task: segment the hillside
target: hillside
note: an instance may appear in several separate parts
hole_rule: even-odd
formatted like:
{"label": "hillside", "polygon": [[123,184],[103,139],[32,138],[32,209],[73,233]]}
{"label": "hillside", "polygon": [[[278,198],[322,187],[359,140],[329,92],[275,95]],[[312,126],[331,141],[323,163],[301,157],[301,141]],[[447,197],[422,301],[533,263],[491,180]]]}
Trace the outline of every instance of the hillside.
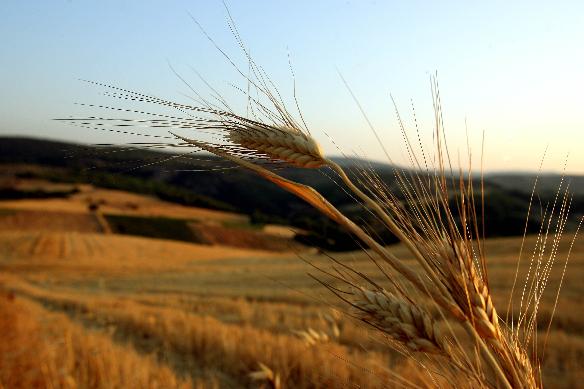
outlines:
{"label": "hillside", "polygon": [[[270,223],[287,224],[309,231],[303,242],[330,249],[355,249],[355,245],[344,233],[302,201],[263,180],[258,180],[253,173],[235,168],[211,156],[175,155],[149,150],[99,146],[84,146],[36,139],[16,138],[3,138],[0,142],[0,167],[4,175],[31,178],[41,178],[54,182],[87,183],[100,187],[150,195],[173,203],[244,214],[254,223]],[[535,176],[527,174],[505,175],[487,175],[485,182],[485,228],[487,237],[518,235],[523,233],[528,205]],[[368,213],[362,209],[331,179],[332,175],[327,171],[286,168],[279,171],[282,175],[313,186],[339,208],[354,218],[370,224],[387,244],[395,241]],[[560,178],[554,175],[541,177],[534,210],[528,230],[534,232],[538,230],[540,209],[553,200]],[[584,177],[566,177],[574,194],[571,219],[567,228],[573,227],[584,212]],[[376,163],[374,167],[380,178],[400,197],[392,166]],[[363,161],[339,160],[350,171]],[[22,195],[4,188],[0,195],[5,198],[16,198]],[[44,196],[30,191],[24,196]]]}
{"label": "hillside", "polygon": [[[289,227],[251,224],[248,216],[236,213],[182,205],[161,200],[154,197],[117,190],[99,188],[89,184],[57,184],[39,179],[9,177],[6,173],[0,176],[2,183],[0,187],[21,198],[0,200],[0,232],[24,231],[29,232],[49,231],[53,233],[94,233],[108,235],[115,234],[130,235],[192,243],[202,245],[225,246],[249,249],[279,251],[306,251],[306,247],[294,240],[298,232]],[[67,250],[67,245],[57,239],[59,250]]]}
{"label": "hillside", "polygon": [[[26,140],[19,145],[28,155],[20,160],[14,151],[0,166],[0,384],[12,388],[38,387],[257,388],[265,384],[250,378],[261,362],[281,376],[284,388],[329,388],[336,387],[387,388],[396,372],[422,385],[426,374],[401,353],[389,348],[386,337],[353,319],[329,290],[308,275],[317,272],[313,266],[331,271],[336,263],[358,264],[365,277],[380,285],[391,285],[367,252],[322,253],[297,242],[318,238],[321,230],[331,246],[350,240],[322,218],[311,217],[303,203],[281,204],[314,224],[311,232],[292,230],[289,226],[265,224],[259,221],[288,217],[282,214],[237,213],[237,196],[258,196],[257,182],[240,171],[195,173],[175,172],[149,166],[149,173],[117,170],[110,160],[101,161],[99,169],[87,169],[85,164],[98,162],[105,150],[90,149],[97,157],[73,157],[70,166],[56,153],[63,145],[38,143],[36,151],[26,150]],[[558,263],[545,280],[549,285],[538,306],[538,348],[547,341],[542,375],[546,387],[571,388],[582,387],[583,321],[581,315],[584,242],[568,234],[562,239],[549,241]],[[501,311],[507,306],[521,248],[531,252],[541,246],[540,236],[531,235],[526,238],[492,238],[485,241],[492,298]],[[510,191],[489,183],[486,196],[492,203],[488,211],[504,223],[494,225],[499,233],[523,228],[521,209],[530,192]],[[324,192],[335,190],[321,174],[290,170],[285,173],[312,182]],[[234,185],[214,209],[180,203],[215,201],[207,192],[223,185]],[[387,249],[414,269],[419,266],[404,245],[393,245]],[[266,185],[254,206],[288,196]],[[519,283],[533,270],[526,254],[519,267]],[[336,203],[358,216],[361,210],[338,195]],[[520,312],[521,294],[516,291],[511,313],[517,318]],[[572,255],[567,273],[561,271],[569,251]],[[563,290],[556,308],[556,291],[561,283]],[[307,341],[309,333],[318,335],[318,341]],[[175,178],[179,173],[185,174],[185,183]],[[29,156],[38,151],[39,162]],[[233,174],[239,180],[224,182]],[[218,187],[201,188],[211,182]],[[174,194],[174,201],[161,200]]]}
{"label": "hillside", "polygon": [[[555,193],[562,179],[570,184],[570,190],[575,196],[579,197],[584,195],[584,176],[567,175],[563,178],[561,174],[551,173],[544,173],[539,176],[538,192],[548,194]],[[494,173],[486,175],[486,179],[490,182],[499,185],[504,188],[524,192],[531,191],[532,187],[537,175],[533,173]]]}

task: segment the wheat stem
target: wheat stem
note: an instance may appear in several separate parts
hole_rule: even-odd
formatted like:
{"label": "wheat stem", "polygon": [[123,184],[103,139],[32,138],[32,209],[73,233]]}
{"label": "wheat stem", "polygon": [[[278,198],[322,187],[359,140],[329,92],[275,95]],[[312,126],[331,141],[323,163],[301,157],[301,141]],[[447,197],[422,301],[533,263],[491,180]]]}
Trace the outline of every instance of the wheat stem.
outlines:
{"label": "wheat stem", "polygon": [[[404,243],[427,273],[433,282],[443,295],[450,297],[451,295],[442,282],[440,282],[436,274],[429,266],[425,258],[409,238],[379,205],[352,183],[350,179],[341,167],[333,161],[327,159],[326,162],[341,178],[346,185],[370,207],[376,212],[390,230],[393,233]],[[459,308],[453,309],[454,303],[448,297],[448,302],[440,296],[440,300],[435,301],[444,307],[443,303],[446,302],[448,307],[447,311],[453,314],[454,317],[463,322],[463,326],[468,333],[475,339],[485,357],[505,387],[512,388],[508,380],[497,361],[482,339],[479,334],[466,315],[460,316],[460,312]],[[379,245],[376,241],[374,245]]]}
{"label": "wheat stem", "polygon": [[490,364],[502,385],[507,389],[513,389],[507,377],[501,368],[500,363],[494,358],[493,354],[484,341],[480,336],[470,321],[466,320],[463,324],[463,326],[467,332],[472,337],[474,342],[478,345],[484,357]]}
{"label": "wheat stem", "polygon": [[420,276],[382,246],[363,230],[331,204],[314,188],[288,180],[262,167],[234,156],[206,143],[186,138],[173,134],[178,138],[188,143],[236,163],[253,171],[306,201],[323,213],[355,235],[365,243],[399,273],[407,279],[422,293],[430,298],[453,315],[457,319],[462,322],[463,326],[479,346],[487,361],[492,367],[495,373],[506,389],[512,389],[506,376],[493,355],[459,306],[452,302],[450,298],[446,298],[435,290],[429,289]]}
{"label": "wheat stem", "polygon": [[326,162],[341,178],[345,184],[378,215],[394,235],[407,247],[435,284],[445,296],[450,296],[450,294],[439,280],[433,269],[428,265],[427,261],[411,240],[387,213],[382,209],[380,205],[355,186],[342,168],[332,160],[327,159]]}

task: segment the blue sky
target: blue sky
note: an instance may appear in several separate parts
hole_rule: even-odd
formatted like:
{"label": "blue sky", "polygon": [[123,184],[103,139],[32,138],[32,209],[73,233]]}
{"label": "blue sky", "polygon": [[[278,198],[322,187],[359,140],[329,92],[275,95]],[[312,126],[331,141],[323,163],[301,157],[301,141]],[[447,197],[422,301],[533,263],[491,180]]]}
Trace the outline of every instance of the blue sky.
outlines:
{"label": "blue sky", "polygon": [[[380,161],[385,158],[337,72],[347,80],[379,133],[394,162],[406,161],[390,94],[394,96],[407,125],[411,125],[411,104],[413,100],[425,145],[430,148],[432,125],[432,110],[428,76],[438,71],[450,147],[460,153],[462,163],[466,166],[467,127],[475,166],[479,164],[482,133],[486,137],[484,160],[486,170],[536,170],[545,148],[549,146],[544,169],[560,171],[569,152],[567,171],[584,174],[584,61],[584,6],[582,2],[493,1],[489,2],[355,1],[230,1],[228,6],[246,43],[256,61],[266,69],[285,96],[292,96],[292,79],[288,65],[288,51],[292,58],[302,111],[317,138],[330,154],[338,154],[328,135],[347,153],[356,152]],[[226,13],[221,1],[206,1],[2,1],[0,9],[0,135],[25,135],[91,143],[122,142],[134,140],[66,126],[50,119],[83,114],[75,102],[91,103],[104,101],[101,90],[80,82],[79,78],[105,82],[180,101],[190,92],[171,71],[169,63],[196,85],[195,68],[229,100],[239,96],[228,84],[242,85],[241,79],[194,25],[190,12],[226,52],[246,67],[226,22]]]}

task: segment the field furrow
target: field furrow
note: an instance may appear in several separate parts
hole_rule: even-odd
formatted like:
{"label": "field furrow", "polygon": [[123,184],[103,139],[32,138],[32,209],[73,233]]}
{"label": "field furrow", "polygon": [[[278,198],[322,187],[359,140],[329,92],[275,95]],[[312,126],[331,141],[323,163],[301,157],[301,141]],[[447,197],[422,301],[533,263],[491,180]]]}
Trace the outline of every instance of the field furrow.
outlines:
{"label": "field furrow", "polygon": [[[236,382],[244,383],[242,387],[255,387],[247,376],[257,367],[258,362],[271,363],[271,367],[280,373],[288,387],[306,388],[327,387],[341,387],[346,384],[357,385],[361,387],[380,388],[393,380],[387,369],[389,361],[387,357],[371,351],[365,352],[352,351],[334,342],[325,343],[312,347],[296,336],[280,334],[246,325],[227,324],[208,316],[195,315],[173,308],[148,307],[133,301],[102,298],[94,301],[56,295],[30,286],[25,286],[18,290],[18,295],[33,299],[40,302],[49,309],[67,313],[72,319],[80,322],[89,328],[111,329],[113,338],[130,344],[141,353],[156,355],[160,362],[173,367],[181,376],[191,374],[193,379],[199,379],[200,369],[207,371],[222,371],[227,387]],[[363,371],[371,372],[364,376]]]}
{"label": "field furrow", "polygon": [[45,388],[161,388],[173,388],[212,387],[202,380],[194,383],[187,379],[178,378],[170,369],[158,363],[151,357],[137,353],[128,348],[112,343],[107,335],[97,332],[87,332],[85,328],[70,321],[65,315],[46,311],[36,304],[11,294],[1,293],[0,298],[0,330],[4,339],[0,344],[0,383],[2,387],[14,389]]}
{"label": "field furrow", "polygon": [[[423,387],[450,387],[458,384],[430,381],[427,369],[433,368],[426,358],[416,360],[389,347],[387,337],[351,317],[355,310],[341,310],[331,293],[306,273],[317,274],[316,268],[332,269],[330,258],[315,251],[304,251],[300,260],[296,254],[281,250],[290,235],[274,239],[240,215],[170,207],[150,198],[126,196],[116,192],[87,190],[67,199],[11,201],[0,217],[0,388],[271,388],[268,380],[253,380],[250,375],[263,363],[281,378],[281,389],[301,388],[382,388],[418,384]],[[553,388],[584,388],[584,302],[580,299],[584,291],[584,241],[576,241],[566,275],[553,271],[546,280],[549,292],[540,298],[536,320],[538,355],[543,357],[543,382]],[[487,239],[486,243],[492,297],[503,322],[516,267],[521,238]],[[100,212],[118,212],[118,226],[148,226],[152,215],[159,219],[158,228],[191,224],[214,245],[136,236],[102,233],[87,204],[96,204]],[[382,286],[389,283],[364,252],[333,253],[339,263],[358,265],[362,274]],[[510,312],[516,319],[520,314],[520,301],[526,275],[533,267],[527,254],[519,266],[518,283]],[[418,266],[402,244],[388,249],[413,268]],[[563,266],[570,237],[566,237],[559,247],[556,266]],[[534,247],[538,237],[528,236],[524,247]],[[207,225],[193,215],[215,216]],[[563,289],[555,308],[555,292],[561,281]],[[433,316],[440,326],[449,326],[440,315]],[[427,305],[428,314],[436,314],[435,306]],[[547,341],[546,330],[554,312]],[[461,331],[460,342],[469,344]],[[277,251],[257,250],[249,247],[271,249]],[[167,215],[175,219],[169,225]]]}

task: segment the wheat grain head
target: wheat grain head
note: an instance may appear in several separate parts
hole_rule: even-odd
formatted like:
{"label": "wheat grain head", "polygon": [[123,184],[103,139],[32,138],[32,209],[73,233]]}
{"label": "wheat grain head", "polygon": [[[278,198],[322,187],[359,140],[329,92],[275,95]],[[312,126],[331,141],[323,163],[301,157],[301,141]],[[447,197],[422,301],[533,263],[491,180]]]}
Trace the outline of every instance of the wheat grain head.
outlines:
{"label": "wheat grain head", "polygon": [[376,291],[364,288],[354,289],[352,303],[357,310],[356,316],[365,322],[379,329],[398,342],[402,344],[411,351],[445,355],[449,355],[449,345],[437,324],[423,308],[413,304],[385,290]]}

